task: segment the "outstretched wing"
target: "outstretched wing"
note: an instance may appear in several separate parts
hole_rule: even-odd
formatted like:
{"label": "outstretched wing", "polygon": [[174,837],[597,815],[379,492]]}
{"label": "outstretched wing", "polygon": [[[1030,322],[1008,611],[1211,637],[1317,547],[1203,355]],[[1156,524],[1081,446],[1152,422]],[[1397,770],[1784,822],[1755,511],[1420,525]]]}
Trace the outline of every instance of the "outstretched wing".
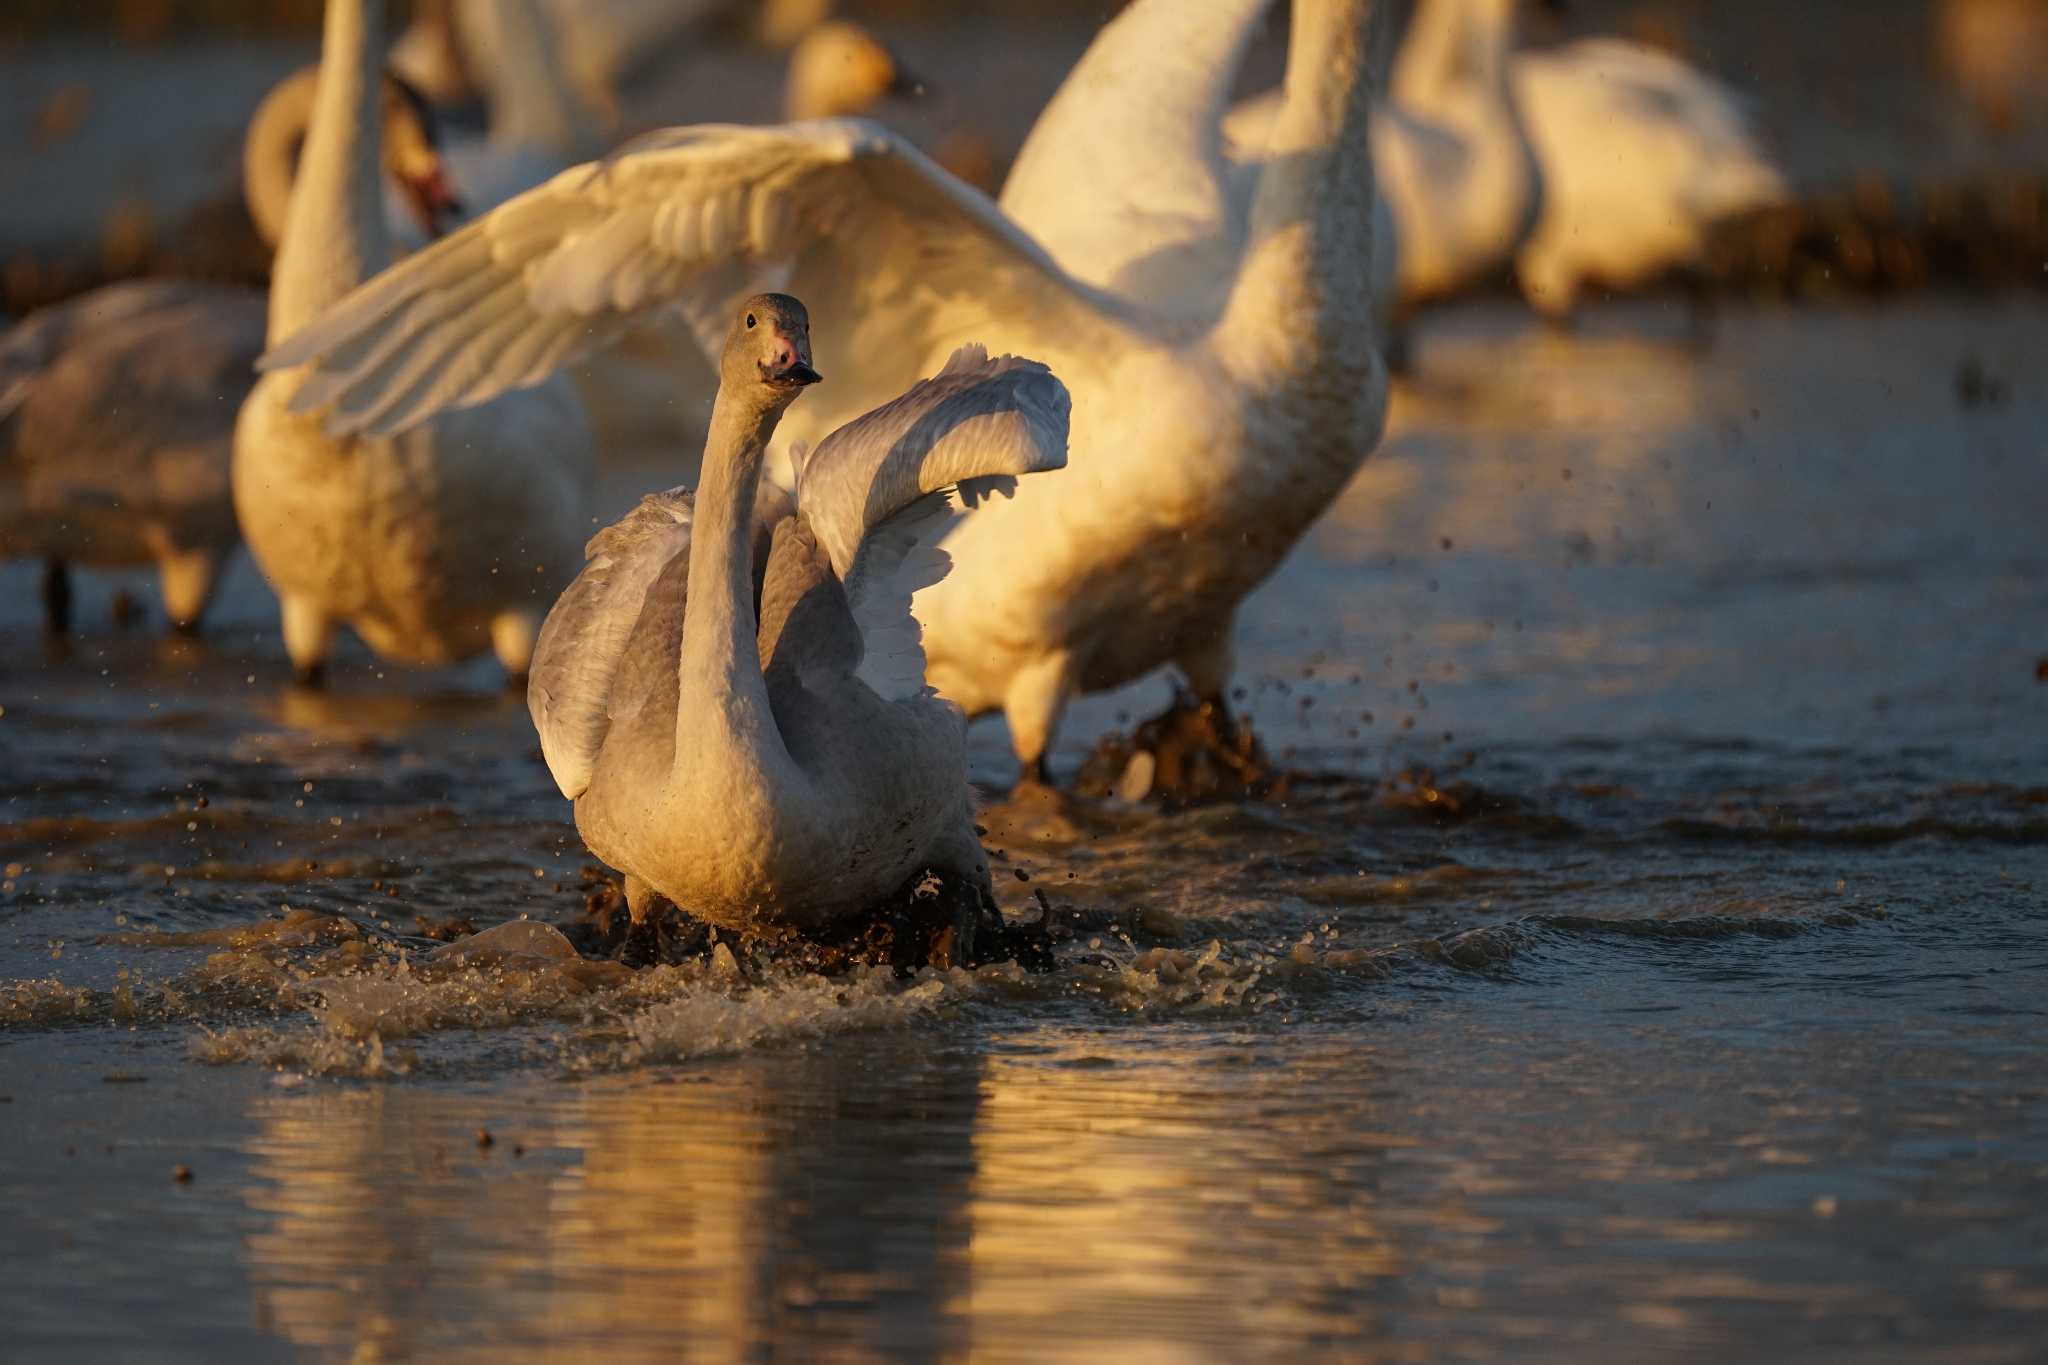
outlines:
{"label": "outstretched wing", "polygon": [[1204,312],[1226,286],[1243,241],[1242,220],[1250,195],[1234,190],[1220,135],[1224,108],[1243,56],[1271,0],[1216,0],[1197,6],[1185,0],[1136,0],[1100,31],[1032,128],[1004,185],[1000,205],[1077,278],[1176,317]]}
{"label": "outstretched wing", "polygon": [[957,350],[940,373],[823,439],[797,469],[797,502],[843,583],[864,644],[859,676],[883,697],[912,696],[924,686],[921,632],[909,609],[914,593],[942,579],[950,563],[939,545],[957,514],[989,495],[1013,492],[1016,478],[1065,466],[1071,401],[1063,384],[1043,364],[1011,355],[991,359],[979,345]]}
{"label": "outstretched wing", "polygon": [[847,397],[901,391],[937,344],[990,318],[1079,326],[1102,305],[990,202],[882,127],[862,120],[828,120],[764,128],[709,125],[651,133],[603,162],[571,169],[371,280],[264,357],[264,368],[309,367],[293,405],[302,410],[330,408],[330,431],[390,434],[447,407],[472,405],[539,379],[674,305],[702,318],[763,278],[774,278],[828,322],[817,330],[815,360],[826,376],[848,379]]}

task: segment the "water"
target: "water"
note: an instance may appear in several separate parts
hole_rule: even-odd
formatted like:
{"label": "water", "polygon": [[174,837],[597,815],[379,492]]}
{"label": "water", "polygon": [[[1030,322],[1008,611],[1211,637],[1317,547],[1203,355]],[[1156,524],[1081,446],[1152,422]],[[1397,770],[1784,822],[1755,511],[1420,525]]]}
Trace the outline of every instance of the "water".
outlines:
{"label": "water", "polygon": [[[479,963],[433,956],[421,922],[575,919],[583,855],[522,714],[485,668],[388,677],[357,653],[325,697],[292,693],[261,589],[241,570],[207,649],[107,631],[107,579],[80,595],[88,633],[57,657],[35,635],[31,568],[0,569],[0,1196],[15,1217],[0,1254],[8,1359],[986,1356],[991,1358],[1738,1359],[2030,1361],[2048,1329],[2048,682],[2048,393],[2038,377],[2048,306],[2033,302],[1833,312],[1731,311],[1704,353],[1660,305],[1606,311],[1566,338],[1482,306],[1426,332],[1422,381],[1398,396],[1388,444],[1242,621],[1246,700],[1269,743],[1319,779],[1274,804],[1179,811],[1010,804],[1000,729],[976,730],[974,766],[1006,906],[1028,914],[1041,891],[1078,926],[1055,972],[741,978],[727,961],[637,972],[561,957],[540,932]],[[1163,699],[1157,684],[1080,707],[1061,758]],[[618,470],[613,505],[662,474]],[[2003,394],[1957,382],[1973,363]]]}

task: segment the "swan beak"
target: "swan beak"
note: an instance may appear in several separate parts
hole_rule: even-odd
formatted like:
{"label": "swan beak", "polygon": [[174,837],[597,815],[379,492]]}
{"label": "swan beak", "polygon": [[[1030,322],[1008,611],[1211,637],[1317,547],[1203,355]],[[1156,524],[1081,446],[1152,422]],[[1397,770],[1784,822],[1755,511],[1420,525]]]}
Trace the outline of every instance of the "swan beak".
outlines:
{"label": "swan beak", "polygon": [[431,171],[407,177],[405,186],[410,205],[423,230],[431,237],[437,238],[445,234],[461,216],[462,208],[443,169],[437,164]]}
{"label": "swan beak", "polygon": [[801,386],[807,386],[821,382],[822,376],[806,362],[798,361],[787,367],[771,372],[770,378],[779,383]]}
{"label": "swan beak", "polygon": [[785,387],[799,387],[819,383],[822,377],[812,366],[807,330],[791,336],[777,327],[771,330],[770,357],[760,365],[764,380],[772,384]]}

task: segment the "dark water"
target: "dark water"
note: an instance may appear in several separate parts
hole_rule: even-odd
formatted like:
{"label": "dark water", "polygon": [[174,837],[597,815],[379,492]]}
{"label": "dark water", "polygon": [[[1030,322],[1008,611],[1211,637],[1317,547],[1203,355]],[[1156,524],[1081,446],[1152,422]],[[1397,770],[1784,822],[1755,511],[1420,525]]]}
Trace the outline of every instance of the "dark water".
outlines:
{"label": "dark water", "polygon": [[[1615,313],[1566,339],[1473,311],[1428,333],[1422,383],[1398,398],[1388,445],[1241,623],[1248,701],[1270,744],[1332,777],[1275,804],[1190,811],[989,806],[1012,911],[1039,891],[1090,916],[1055,972],[740,978],[724,963],[623,974],[526,950],[468,966],[429,956],[420,920],[572,919],[584,857],[515,702],[485,669],[387,677],[359,654],[326,697],[291,693],[260,589],[241,578],[205,650],[108,632],[104,584],[81,603],[90,633],[54,657],[33,631],[31,570],[0,569],[0,1197],[13,1215],[0,1262],[7,1359],[804,1356],[1137,1358],[2034,1360],[2048,1328],[2048,685],[2035,677],[2048,648],[2048,308],[2018,304],[1729,316],[1704,354],[1657,308]],[[1159,701],[1157,687],[1088,703],[1070,723],[1064,757]],[[976,778],[996,792],[1009,780],[1000,732],[976,731]],[[622,471],[614,494],[664,479]]]}

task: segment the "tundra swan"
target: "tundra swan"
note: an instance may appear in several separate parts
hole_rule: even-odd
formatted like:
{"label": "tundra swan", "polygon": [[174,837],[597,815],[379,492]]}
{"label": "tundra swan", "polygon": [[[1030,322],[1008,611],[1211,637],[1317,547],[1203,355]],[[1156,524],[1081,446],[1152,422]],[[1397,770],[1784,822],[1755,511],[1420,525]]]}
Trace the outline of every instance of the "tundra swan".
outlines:
{"label": "tundra swan", "polygon": [[823,928],[938,875],[955,900],[954,925],[968,936],[993,896],[966,783],[963,716],[927,689],[910,594],[946,572],[946,556],[934,548],[953,505],[1015,490],[1018,476],[1059,468],[1066,460],[1068,394],[1043,365],[963,346],[935,377],[833,433],[798,460],[794,498],[760,479],[768,444],[786,408],[814,382],[807,310],[793,297],[765,293],[737,303],[719,363],[720,382],[697,490],[656,493],[589,542],[587,566],[550,612],[535,657],[528,702],[547,760],[593,853],[626,873],[627,902],[637,922],[658,895],[723,928],[774,934]]}
{"label": "tundra swan", "polygon": [[[393,438],[337,438],[292,408],[318,398],[324,380],[305,371],[264,374],[241,407],[233,440],[232,493],[244,540],[280,598],[285,645],[297,674],[308,683],[321,677],[337,624],[349,623],[379,655],[410,664],[450,663],[490,647],[510,673],[525,673],[544,606],[573,574],[588,522],[594,459],[588,424],[565,379],[545,378],[530,391],[439,417]],[[389,262],[389,252],[377,198],[374,60],[383,47],[383,0],[328,0],[315,111],[269,293],[267,336],[274,343],[300,329]],[[517,346],[499,355],[510,364],[553,363]]]}
{"label": "tundra swan", "polygon": [[1515,91],[1543,169],[1546,189],[1538,222],[1515,259],[1518,278],[1530,306],[1555,319],[1568,315],[1587,280],[1622,289],[1699,260],[1708,227],[1718,219],[1785,201],[1786,180],[1758,145],[1742,101],[1732,91],[1677,59],[1643,45],[1613,39],[1588,39],[1552,49],[1519,53],[1512,66]]}
{"label": "tundra swan", "polygon": [[[67,630],[71,596],[68,565],[156,564],[166,616],[177,631],[195,631],[210,600],[220,566],[239,539],[229,488],[230,453],[236,410],[255,382],[254,362],[264,347],[265,297],[257,290],[199,282],[159,280],[114,283],[38,312],[0,336],[0,555],[44,558],[44,607],[50,629]],[[245,139],[244,190],[252,219],[274,240],[282,231],[297,152],[310,114],[314,72],[310,69],[283,80],[260,105]],[[424,107],[393,80],[382,91],[385,170],[431,230],[451,207]]]}
{"label": "tundra swan", "polygon": [[[1385,413],[1385,372],[1374,345],[1370,219],[1370,0],[1297,0],[1281,104],[1246,212],[1246,232],[1214,324],[1189,328],[1176,306],[1083,283],[1002,211],[883,128],[854,119],[761,128],[705,126],[651,134],[599,166],[571,170],[394,268],[298,331],[273,327],[268,365],[312,372],[294,407],[326,410],[330,430],[387,436],[443,408],[478,402],[529,383],[680,300],[710,333],[755,281],[774,279],[835,320],[818,353],[837,390],[783,423],[787,435],[808,439],[898,393],[969,339],[1046,361],[1073,391],[1073,462],[960,523],[945,543],[955,571],[917,596],[932,684],[971,715],[1002,709],[1028,776],[1043,777],[1046,752],[1067,699],[1178,664],[1205,703],[1221,706],[1232,668],[1232,616],[1377,444]],[[1175,136],[1215,138],[1227,80],[1204,87],[1213,111]]]}

